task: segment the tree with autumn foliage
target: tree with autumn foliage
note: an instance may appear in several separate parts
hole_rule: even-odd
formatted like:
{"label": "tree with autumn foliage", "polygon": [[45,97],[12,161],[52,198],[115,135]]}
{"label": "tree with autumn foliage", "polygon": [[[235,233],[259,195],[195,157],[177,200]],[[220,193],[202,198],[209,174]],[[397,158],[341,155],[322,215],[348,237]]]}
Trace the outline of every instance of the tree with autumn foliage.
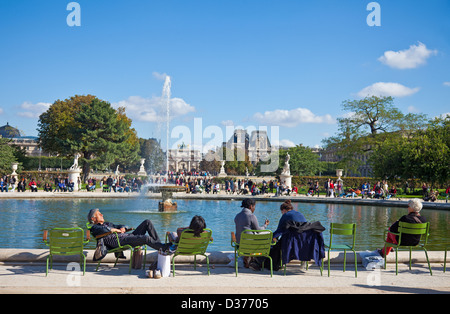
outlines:
{"label": "tree with autumn foliage", "polygon": [[87,178],[92,167],[105,169],[114,164],[131,164],[137,162],[139,158],[139,140],[135,131],[131,126],[131,120],[126,116],[124,108],[114,109],[109,103],[91,95],[81,96],[77,95],[63,101],[58,100],[45,112],[40,116],[38,126],[39,139],[42,147],[45,151],[62,156],[72,157],[77,153],[81,154],[79,161],[83,170],[83,179]]}

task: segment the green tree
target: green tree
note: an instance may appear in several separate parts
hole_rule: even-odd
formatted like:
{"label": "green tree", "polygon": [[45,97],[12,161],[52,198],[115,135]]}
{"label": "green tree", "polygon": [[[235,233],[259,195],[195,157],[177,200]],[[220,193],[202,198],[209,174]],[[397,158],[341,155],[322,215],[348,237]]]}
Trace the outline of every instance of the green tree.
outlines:
{"label": "green tree", "polygon": [[324,169],[321,162],[319,160],[319,156],[312,151],[311,148],[298,145],[294,147],[291,147],[287,150],[280,151],[280,159],[279,157],[280,166],[277,172],[281,172],[284,165],[287,152],[290,156],[290,160],[289,162],[291,175],[302,176],[312,176],[317,174]]}
{"label": "green tree", "polygon": [[75,124],[75,117],[81,110],[82,104],[90,104],[96,97],[92,95],[76,95],[64,100],[58,100],[53,103],[48,110],[40,115],[38,123],[38,135],[42,148],[46,151],[52,154],[58,154],[64,156],[73,155],[73,152],[68,144],[66,140],[74,139],[71,129],[83,126]]}
{"label": "green tree", "polygon": [[[288,152],[290,156],[290,160],[289,162],[291,175],[300,176],[312,176],[318,174],[325,169],[324,164],[319,161],[319,156],[313,152],[311,148],[300,145],[285,150],[281,150],[274,153],[279,155],[275,156],[272,155],[268,161],[262,161],[258,163],[256,167],[256,171],[257,175],[261,176],[266,175],[280,175],[284,165],[287,154]],[[261,165],[270,163],[274,157],[278,159],[278,167],[276,171],[269,173],[261,172]]]}
{"label": "green tree", "polygon": [[116,110],[107,102],[100,100],[93,96],[75,96],[64,101],[57,101],[44,113],[39,118],[39,136],[44,150],[66,156],[73,156],[77,153],[81,154],[80,162],[82,166],[84,179],[86,179],[92,166],[103,170],[113,164],[134,164],[139,158],[139,142],[135,130],[131,128],[131,120],[126,116],[123,107]]}
{"label": "green tree", "polygon": [[149,139],[145,139],[139,138],[140,148],[140,156],[145,159],[145,168],[149,173],[153,173],[161,171],[165,171],[165,161],[166,163],[165,155],[160,146],[160,142],[153,138]]}
{"label": "green tree", "polygon": [[343,110],[347,111],[347,116],[343,118],[338,118],[338,134],[322,141],[326,149],[335,151],[339,159],[338,166],[350,171],[354,173],[358,173],[358,168],[362,163],[359,157],[365,154],[371,153],[375,150],[391,136],[397,136],[395,132],[400,132],[404,136],[409,136],[419,129],[422,129],[427,122],[426,115],[420,114],[410,114],[405,115],[394,106],[392,97],[384,97],[370,96],[360,100],[346,101],[342,103]]}
{"label": "green tree", "polygon": [[401,177],[405,179],[412,178],[418,178],[423,181],[431,183],[432,187],[437,183],[443,184],[447,182],[450,176],[450,117],[444,118],[437,118],[431,121],[424,130],[419,130],[407,136],[400,132],[396,132],[396,137],[392,137],[377,148],[371,157],[375,175],[380,178]]}
{"label": "green tree", "polygon": [[12,171],[11,167],[12,163],[17,162],[16,155],[15,157],[16,151],[16,149],[9,144],[12,140],[5,138],[0,138],[0,173],[3,174],[10,174]]}

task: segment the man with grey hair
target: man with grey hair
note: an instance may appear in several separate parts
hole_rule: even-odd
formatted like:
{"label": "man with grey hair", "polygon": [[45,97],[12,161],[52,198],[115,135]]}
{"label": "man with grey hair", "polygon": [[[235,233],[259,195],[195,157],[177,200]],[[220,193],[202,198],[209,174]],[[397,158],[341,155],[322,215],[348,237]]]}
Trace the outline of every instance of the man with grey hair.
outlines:
{"label": "man with grey hair", "polygon": [[150,220],[145,220],[131,233],[126,233],[128,227],[124,225],[116,225],[110,222],[106,222],[103,217],[103,214],[96,208],[90,210],[87,217],[92,226],[90,230],[91,234],[96,238],[102,238],[108,249],[117,248],[119,245],[118,241],[120,241],[120,245],[130,245],[134,247],[143,245],[147,245],[156,250],[162,249],[164,251],[171,245],[161,243],[155,228]]}
{"label": "man with grey hair", "polygon": [[[398,233],[399,222],[416,223],[425,223],[426,221],[425,217],[421,216],[420,212],[423,206],[421,199],[412,199],[408,201],[408,214],[403,216],[390,227],[389,230],[394,233]],[[402,237],[401,246],[415,246],[419,244],[421,235],[417,235],[404,234]],[[388,233],[386,241],[387,242],[395,244],[398,244],[398,236],[391,233]],[[384,257],[390,253],[392,247],[387,247],[385,253],[384,250],[385,249],[379,250],[380,255]]]}

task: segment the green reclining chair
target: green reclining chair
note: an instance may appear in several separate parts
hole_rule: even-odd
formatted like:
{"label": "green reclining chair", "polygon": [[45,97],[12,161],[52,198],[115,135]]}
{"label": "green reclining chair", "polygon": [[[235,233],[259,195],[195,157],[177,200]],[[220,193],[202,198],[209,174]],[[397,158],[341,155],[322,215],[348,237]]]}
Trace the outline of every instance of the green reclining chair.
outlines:
{"label": "green reclining chair", "polygon": [[49,263],[50,260],[50,269],[52,269],[53,263],[53,255],[66,256],[79,255],[81,260],[83,261],[83,275],[85,274],[86,262],[86,257],[83,252],[84,245],[88,243],[90,239],[90,234],[88,229],[87,234],[87,240],[85,241],[83,240],[84,236],[84,230],[80,228],[54,228],[49,231],[48,230],[44,230],[43,240],[48,247],[49,245],[50,251],[48,258],[47,256],[46,265],[46,276],[48,275]]}
{"label": "green reclining chair", "polygon": [[[206,255],[206,251],[209,244],[213,243],[212,234],[212,230],[206,227],[199,237],[194,236],[192,229],[186,229],[182,232],[178,243],[173,243],[177,245],[176,250],[172,258],[172,264],[173,276],[175,276],[175,264],[174,260],[177,255],[183,255],[187,256],[192,255],[194,256],[194,271],[196,268],[196,255],[201,255],[206,258],[208,275],[210,275],[209,260],[208,256]],[[166,242],[167,244],[168,233],[166,233]]]}
{"label": "green reclining chair", "polygon": [[[115,232],[109,232],[95,237],[98,242],[101,238],[102,238],[113,233],[117,236],[117,240],[118,246],[117,248],[109,249],[106,254],[113,253],[120,253],[125,251],[130,250],[130,252],[129,273],[131,273],[133,258],[133,254],[136,249],[144,249],[144,256],[143,269],[145,269],[146,261],[147,250],[147,246],[146,245],[134,247],[130,245],[121,245],[120,242],[118,234]],[[91,229],[92,225],[93,224],[87,223],[86,225],[89,231]],[[113,267],[115,267],[118,261],[119,257],[120,256],[116,256],[116,259]],[[101,261],[101,260],[99,260],[96,269],[97,272],[100,265]]]}
{"label": "green reclining chair", "polygon": [[[231,244],[235,251],[235,262],[236,278],[238,274],[238,259],[240,256],[249,257],[265,257],[269,258],[270,264],[270,273],[273,278],[273,270],[272,259],[269,254],[270,254],[270,249],[273,244],[273,234],[271,230],[244,230],[241,234],[240,243],[236,243],[236,238],[234,232],[231,232]],[[264,261],[261,269],[264,270]]]}

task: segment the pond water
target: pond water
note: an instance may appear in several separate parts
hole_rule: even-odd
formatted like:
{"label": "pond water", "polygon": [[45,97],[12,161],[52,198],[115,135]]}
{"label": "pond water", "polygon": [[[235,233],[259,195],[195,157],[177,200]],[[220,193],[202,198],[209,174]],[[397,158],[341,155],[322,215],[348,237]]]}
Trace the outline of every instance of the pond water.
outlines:
{"label": "pond water", "polygon": [[[179,227],[187,227],[194,215],[200,215],[204,217],[208,228],[213,230],[214,243],[209,246],[208,251],[229,251],[233,250],[230,244],[230,233],[235,230],[234,223],[234,216],[241,211],[241,201],[187,200],[178,200],[178,213],[158,213],[158,199],[135,198],[134,199],[105,199],[15,200],[0,200],[0,219],[3,235],[0,239],[0,248],[28,248],[32,249],[47,248],[42,240],[43,230],[55,227],[73,227],[78,226],[86,230],[86,217],[89,210],[93,208],[99,208],[104,215],[106,221],[136,227],[145,219],[151,219],[162,241],[164,241],[166,231],[175,231]],[[357,250],[371,250],[381,247],[383,243],[383,230],[407,212],[406,208],[334,204],[293,203],[294,209],[302,212],[308,221],[320,221],[327,229],[324,233],[325,242],[329,241],[329,235],[328,231],[330,222],[348,223],[353,222],[357,223]],[[424,209],[421,213],[431,223],[430,230],[430,242],[441,242],[449,236],[448,227],[450,219],[450,211]],[[257,201],[255,213],[261,225],[267,217],[270,221],[269,228],[274,232],[281,216],[279,208],[281,202],[269,202]],[[437,250],[443,248],[437,245],[431,245],[430,250]],[[95,239],[86,247],[91,249],[95,247]]]}

